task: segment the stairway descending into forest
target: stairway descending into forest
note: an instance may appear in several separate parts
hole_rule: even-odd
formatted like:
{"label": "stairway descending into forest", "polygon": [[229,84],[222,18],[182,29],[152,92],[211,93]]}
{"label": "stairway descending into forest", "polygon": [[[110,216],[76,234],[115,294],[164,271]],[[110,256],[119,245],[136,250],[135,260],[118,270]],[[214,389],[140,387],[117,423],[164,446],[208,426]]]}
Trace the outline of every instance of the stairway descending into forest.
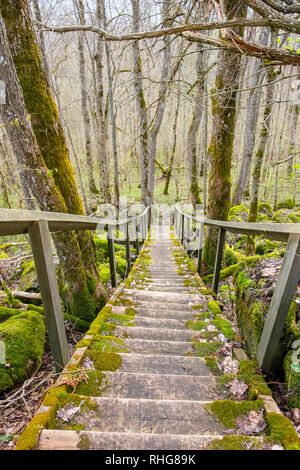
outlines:
{"label": "stairway descending into forest", "polygon": [[[79,431],[65,430],[43,430],[40,436],[38,449],[72,449],[86,446],[91,449],[149,449],[202,449],[212,440],[222,437],[223,428],[205,409],[205,405],[216,398],[214,378],[205,364],[204,358],[193,356],[194,352],[190,340],[196,332],[186,327],[186,321],[193,318],[196,312],[190,307],[205,301],[199,292],[191,293],[191,289],[195,292],[195,287],[185,287],[183,276],[178,274],[178,266],[174,260],[173,251],[177,248],[170,236],[170,228],[166,226],[158,238],[153,226],[150,247],[151,264],[148,268],[147,287],[124,290],[136,302],[134,307],[138,312],[134,321],[134,326],[118,326],[113,334],[123,338],[129,352],[121,354],[123,362],[118,370],[104,373],[110,385],[100,396],[93,398],[98,406],[100,420],[94,420],[92,430]],[[185,266],[185,276],[191,279],[196,275]],[[121,312],[123,307],[113,307],[112,312]]]}

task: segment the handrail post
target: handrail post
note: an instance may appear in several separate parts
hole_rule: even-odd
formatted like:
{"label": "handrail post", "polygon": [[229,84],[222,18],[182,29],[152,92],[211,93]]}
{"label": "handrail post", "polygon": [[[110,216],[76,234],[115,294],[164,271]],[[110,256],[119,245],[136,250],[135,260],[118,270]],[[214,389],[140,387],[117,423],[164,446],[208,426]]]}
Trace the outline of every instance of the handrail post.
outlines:
{"label": "handrail post", "polygon": [[127,221],[126,226],[126,254],[127,268],[127,272],[128,274],[131,268],[131,264],[130,249],[130,241],[129,228],[129,224]]}
{"label": "handrail post", "polygon": [[183,246],[184,242],[184,214],[181,214],[181,243]]}
{"label": "handrail post", "polygon": [[214,274],[212,287],[213,291],[217,294],[218,290],[220,274],[221,266],[222,262],[223,252],[225,242],[226,230],[220,227],[219,232],[217,248],[217,249],[215,261]]}
{"label": "handrail post", "polygon": [[136,253],[138,257],[139,254],[139,225],[137,221],[135,225],[136,227]]}
{"label": "handrail post", "polygon": [[55,365],[56,371],[60,372],[68,362],[69,358],[67,339],[65,329],[57,280],[56,275],[55,267],[53,259],[50,234],[47,220],[40,220],[30,224],[28,229],[35,265],[39,287],[41,294],[51,349]]}
{"label": "handrail post", "polygon": [[115,288],[117,284],[116,279],[116,265],[115,256],[114,241],[113,236],[112,229],[110,225],[108,225],[107,239],[108,243],[109,264],[110,264],[111,284],[113,288]]}
{"label": "handrail post", "polygon": [[187,225],[186,233],[187,231],[186,242],[186,251],[188,252],[190,244],[191,225],[190,220],[191,219],[187,218],[186,227]]}
{"label": "handrail post", "polygon": [[198,253],[197,270],[199,275],[201,275],[202,259],[202,255],[204,236],[204,223],[202,222],[201,221],[200,226],[199,240]]}
{"label": "handrail post", "polygon": [[148,231],[149,231],[151,227],[152,217],[152,207],[150,204],[148,212]]}
{"label": "handrail post", "polygon": [[273,295],[257,351],[257,358],[259,365],[265,373],[269,372],[281,338],[282,333],[290,307],[294,295],[300,278],[300,234],[290,234],[284,258],[277,283]]}

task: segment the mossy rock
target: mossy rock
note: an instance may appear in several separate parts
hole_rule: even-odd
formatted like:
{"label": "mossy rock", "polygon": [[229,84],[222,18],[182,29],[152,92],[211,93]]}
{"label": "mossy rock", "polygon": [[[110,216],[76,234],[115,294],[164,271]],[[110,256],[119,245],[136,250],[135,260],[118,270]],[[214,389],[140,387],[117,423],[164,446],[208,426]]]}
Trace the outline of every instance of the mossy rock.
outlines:
{"label": "mossy rock", "polygon": [[258,206],[258,213],[266,215],[270,217],[272,216],[273,212],[273,210],[271,204],[267,203],[260,203]]}
{"label": "mossy rock", "polygon": [[45,340],[45,325],[42,317],[38,312],[30,310],[13,316],[0,325],[0,340],[5,343],[5,364],[0,364],[0,391],[6,390],[30,375],[33,369],[39,365],[42,359],[43,355]]}
{"label": "mossy rock", "polygon": [[248,219],[249,210],[248,210],[246,206],[242,205],[237,205],[239,206],[235,206],[230,209],[228,220],[231,221],[241,222],[242,221],[247,221]]}
{"label": "mossy rock", "polygon": [[288,199],[281,201],[278,203],[276,209],[277,211],[281,209],[294,209],[295,205],[294,200],[292,198],[288,198]]}
{"label": "mossy rock", "polygon": [[224,256],[225,262],[226,267],[236,264],[241,261],[242,257],[242,255],[238,252],[234,251],[228,244],[226,244],[224,252]]}
{"label": "mossy rock", "polygon": [[0,250],[0,259],[7,259],[10,257],[2,250]]}
{"label": "mossy rock", "polygon": [[231,451],[260,450],[264,444],[264,440],[260,437],[233,435],[226,435],[221,439],[216,439],[209,444],[206,450],[215,450],[224,451],[228,450]]}
{"label": "mossy rock", "polygon": [[294,223],[300,223],[300,213],[299,211],[297,212],[292,212],[288,214],[288,216],[289,222]]}
{"label": "mossy rock", "polygon": [[259,255],[264,255],[267,253],[271,253],[275,251],[278,247],[279,245],[278,241],[277,243],[267,239],[262,239],[264,240],[261,240],[256,244],[255,253]]}
{"label": "mossy rock", "polygon": [[286,210],[282,209],[281,209],[274,213],[273,217],[273,221],[277,223],[289,223],[289,214]]}
{"label": "mossy rock", "polygon": [[0,323],[2,323],[7,320],[11,317],[13,316],[21,313],[21,310],[7,307],[0,307]]}
{"label": "mossy rock", "polygon": [[111,278],[109,265],[108,264],[104,264],[99,267],[98,272],[101,283],[106,285],[107,284],[110,282]]}

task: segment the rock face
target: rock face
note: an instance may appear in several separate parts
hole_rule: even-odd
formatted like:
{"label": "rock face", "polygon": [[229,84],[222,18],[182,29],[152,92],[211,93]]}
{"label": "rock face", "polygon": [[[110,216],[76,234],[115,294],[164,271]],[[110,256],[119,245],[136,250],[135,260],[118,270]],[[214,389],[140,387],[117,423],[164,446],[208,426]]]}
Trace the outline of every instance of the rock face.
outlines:
{"label": "rock face", "polygon": [[37,365],[41,362],[43,354],[45,341],[45,328],[42,315],[35,311],[28,311],[11,316],[12,317],[0,324],[0,340],[5,346],[5,352],[4,363],[0,364],[0,392],[6,390],[27,377]]}

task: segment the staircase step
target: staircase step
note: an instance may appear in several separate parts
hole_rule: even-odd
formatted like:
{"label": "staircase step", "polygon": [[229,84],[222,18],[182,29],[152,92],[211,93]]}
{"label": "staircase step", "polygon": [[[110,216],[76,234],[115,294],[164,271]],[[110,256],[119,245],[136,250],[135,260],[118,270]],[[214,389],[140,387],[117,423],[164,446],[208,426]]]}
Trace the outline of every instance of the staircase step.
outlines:
{"label": "staircase step", "polygon": [[[178,312],[178,313],[182,312],[187,313],[187,315],[192,313],[195,314],[195,310],[193,313],[189,308],[189,302],[187,302],[183,304],[165,302],[161,302],[148,300],[138,300],[138,305],[135,306],[135,308],[138,312],[142,313],[144,309],[148,310],[163,311],[167,310],[173,312]],[[197,304],[197,302],[191,302],[191,304]]]}
{"label": "staircase step", "polygon": [[168,400],[182,400],[193,401],[197,400],[202,401],[210,401],[218,398],[215,389],[215,382],[214,377],[205,376],[167,375],[122,372],[122,368],[118,371],[112,372],[105,372],[105,376],[109,381],[109,387],[100,395],[104,397],[123,398],[130,398]]}
{"label": "staircase step", "polygon": [[154,318],[137,315],[135,318],[134,322],[136,327],[157,328],[177,329],[181,330],[181,329],[185,328],[186,322],[186,320],[167,319],[161,318]]}
{"label": "staircase step", "polygon": [[136,289],[127,289],[123,291],[129,295],[138,300],[142,300],[151,301],[155,302],[164,301],[169,304],[178,304],[184,305],[191,301],[195,301],[199,300],[198,294],[188,294],[179,293],[179,294],[167,292],[149,291],[144,291]]}
{"label": "staircase step", "polygon": [[148,434],[120,433],[116,432],[76,431],[43,430],[40,435],[38,449],[41,450],[76,450],[80,449],[91,450],[182,450],[201,450],[206,448],[210,442],[216,439],[220,439],[224,436],[218,435],[213,436],[205,435],[192,435]]}
{"label": "staircase step", "polygon": [[124,339],[124,341],[129,351],[129,352],[142,353],[163,354],[167,354],[178,355],[186,353],[193,353],[195,352],[192,347],[192,343],[187,342],[165,341],[154,340],[138,339]]}
{"label": "staircase step", "polygon": [[175,375],[209,376],[210,372],[206,365],[205,359],[198,357],[189,356],[189,357],[184,356],[160,355],[148,355],[129,353],[121,353],[122,361],[122,372],[129,372],[159,374],[164,375],[168,374]]}
{"label": "staircase step", "polygon": [[178,293],[189,294],[191,289],[192,288],[190,288],[183,286],[178,286],[160,285],[156,285],[158,284],[152,285],[151,284],[147,286],[148,291],[164,292],[169,293]]}
{"label": "staircase step", "polygon": [[143,317],[167,319],[182,320],[187,320],[193,318],[197,315],[197,311],[193,310],[187,310],[187,308],[181,309],[183,308],[177,308],[172,306],[172,309],[168,308],[169,306],[166,304],[162,304],[147,302],[140,302],[138,307],[134,307]]}
{"label": "staircase step", "polygon": [[185,434],[189,435],[198,434],[221,434],[223,428],[205,408],[205,405],[210,402],[179,400],[164,400],[136,399],[105,397],[93,397],[92,399],[97,403],[98,407],[99,422],[95,423],[95,431],[116,432],[141,433],[170,434]]}
{"label": "staircase step", "polygon": [[[114,331],[114,335],[119,337],[132,338],[152,340],[173,341],[186,341],[196,335],[196,331],[185,329],[187,330],[169,329],[140,327],[136,326],[132,327],[117,326]],[[112,334],[109,331],[108,334]]]}

